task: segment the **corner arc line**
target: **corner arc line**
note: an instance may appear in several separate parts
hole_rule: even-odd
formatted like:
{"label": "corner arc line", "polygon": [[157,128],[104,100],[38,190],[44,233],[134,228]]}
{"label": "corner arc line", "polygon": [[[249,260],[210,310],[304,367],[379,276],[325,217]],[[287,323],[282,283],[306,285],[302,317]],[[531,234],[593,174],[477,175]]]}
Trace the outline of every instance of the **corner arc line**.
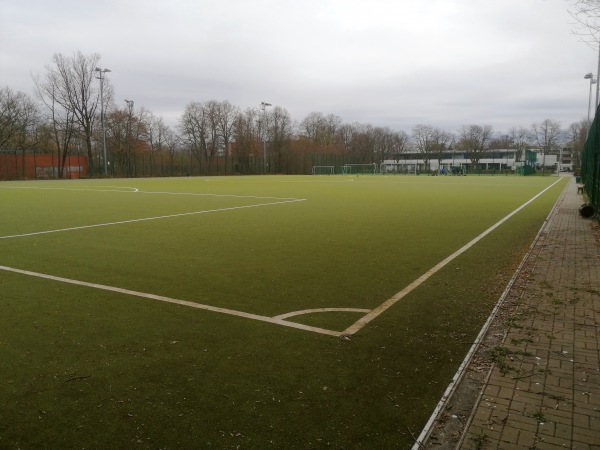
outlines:
{"label": "corner arc line", "polygon": [[283,314],[277,316],[273,316],[273,319],[280,320],[284,320],[288,318],[300,315],[315,313],[332,312],[345,312],[368,313],[372,310],[369,309],[359,308],[316,308],[312,309],[309,309],[291,312]]}

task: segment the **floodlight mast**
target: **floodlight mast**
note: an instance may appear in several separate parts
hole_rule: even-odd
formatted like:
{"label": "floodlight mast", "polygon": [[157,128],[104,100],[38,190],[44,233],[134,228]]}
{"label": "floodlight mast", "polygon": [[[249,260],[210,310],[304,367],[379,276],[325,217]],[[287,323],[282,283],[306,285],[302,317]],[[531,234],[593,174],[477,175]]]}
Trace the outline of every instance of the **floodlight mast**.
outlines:
{"label": "floodlight mast", "polygon": [[[597,108],[598,108],[600,93],[600,83],[596,83],[596,95],[594,109],[594,115],[596,115]],[[598,40],[598,60],[597,73],[597,77],[600,73],[600,40]]]}
{"label": "floodlight mast", "polygon": [[261,105],[261,109],[263,112],[263,148],[264,170],[265,175],[267,172],[267,167],[266,146],[266,107],[268,106],[272,106],[272,104],[265,102],[261,102],[260,105]]}
{"label": "floodlight mast", "polygon": [[584,76],[584,79],[590,79],[589,90],[588,113],[588,128],[589,128],[591,116],[591,111],[592,91],[592,86],[593,84],[597,84],[597,80],[594,78],[593,73],[590,72]]}
{"label": "floodlight mast", "polygon": [[104,168],[105,176],[108,177],[107,151],[106,150],[106,134],[104,116],[104,109],[103,90],[105,75],[107,72],[111,72],[111,70],[106,68],[102,69],[97,66],[94,70],[99,73],[98,79],[100,80],[101,108],[101,122],[103,137],[103,148]]}

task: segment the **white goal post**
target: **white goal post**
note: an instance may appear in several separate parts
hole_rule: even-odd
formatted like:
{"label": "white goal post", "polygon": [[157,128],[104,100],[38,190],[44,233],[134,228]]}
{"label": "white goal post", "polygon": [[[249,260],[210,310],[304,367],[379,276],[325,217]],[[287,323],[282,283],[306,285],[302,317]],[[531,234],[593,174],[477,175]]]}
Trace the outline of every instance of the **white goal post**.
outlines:
{"label": "white goal post", "polygon": [[333,175],[335,172],[335,166],[312,166],[311,174],[314,175]]}
{"label": "white goal post", "polygon": [[378,171],[378,167],[376,163],[369,164],[346,164],[342,166],[342,172],[344,175],[359,174],[376,174]]}
{"label": "white goal post", "polygon": [[412,174],[416,175],[418,170],[418,163],[415,161],[388,161],[380,164],[380,173],[385,174]]}

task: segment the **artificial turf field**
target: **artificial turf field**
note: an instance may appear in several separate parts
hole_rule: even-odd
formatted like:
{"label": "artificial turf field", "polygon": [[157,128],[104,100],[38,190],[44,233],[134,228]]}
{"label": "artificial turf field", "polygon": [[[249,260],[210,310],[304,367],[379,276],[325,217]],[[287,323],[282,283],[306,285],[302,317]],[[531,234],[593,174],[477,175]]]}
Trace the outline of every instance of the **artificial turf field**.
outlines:
{"label": "artificial turf field", "polygon": [[[277,176],[261,177],[194,178],[0,182],[0,448],[410,448],[423,427],[566,183],[557,177]],[[368,316],[390,298],[398,300],[378,315]],[[535,197],[533,201],[500,224],[501,220]],[[500,225],[477,241],[472,241],[496,224]]]}

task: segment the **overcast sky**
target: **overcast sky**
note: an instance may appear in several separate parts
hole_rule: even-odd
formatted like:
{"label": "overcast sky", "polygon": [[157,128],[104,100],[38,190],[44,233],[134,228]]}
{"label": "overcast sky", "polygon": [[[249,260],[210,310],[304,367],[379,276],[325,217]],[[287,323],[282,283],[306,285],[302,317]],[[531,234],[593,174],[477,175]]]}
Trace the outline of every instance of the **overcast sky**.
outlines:
{"label": "overcast sky", "polygon": [[0,0],[0,86],[33,94],[32,75],[42,74],[56,52],[70,57],[76,52],[101,54],[101,66],[109,69],[117,106],[125,107],[125,99],[134,100],[136,109],[142,106],[174,125],[187,104],[193,101],[226,100],[241,108],[257,107],[262,100],[287,109],[297,122],[313,111],[340,116],[345,123],[360,122],[409,132],[415,124],[427,124],[453,131],[467,124],[490,125],[498,132],[548,119],[560,121],[563,127],[587,117],[589,84],[584,75],[597,70],[597,52],[572,33],[574,26],[568,10],[573,2],[564,0],[99,0]]}

